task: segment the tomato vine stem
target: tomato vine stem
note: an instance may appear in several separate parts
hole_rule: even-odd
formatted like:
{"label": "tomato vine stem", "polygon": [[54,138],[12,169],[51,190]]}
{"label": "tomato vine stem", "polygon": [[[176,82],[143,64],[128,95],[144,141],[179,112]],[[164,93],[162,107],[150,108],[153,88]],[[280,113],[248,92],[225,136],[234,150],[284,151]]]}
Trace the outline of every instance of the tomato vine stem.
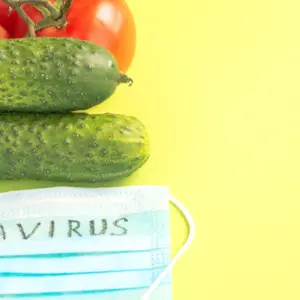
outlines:
{"label": "tomato vine stem", "polygon": [[34,4],[40,5],[46,8],[49,12],[53,19],[57,20],[58,19],[62,16],[61,15],[60,11],[55,8],[52,4],[52,3],[47,0],[18,0],[17,3],[18,1],[20,5],[25,4],[29,4],[36,5]]}
{"label": "tomato vine stem", "polygon": [[[50,1],[46,0],[2,0],[10,6],[10,11],[15,10],[28,26],[28,35],[31,37],[36,37],[36,31],[40,30],[47,27],[54,26],[59,28],[63,27],[67,24],[66,19],[66,13],[72,2],[72,0],[66,0],[68,1],[60,0],[56,0],[58,5],[53,5]],[[37,8],[43,13],[44,19],[36,24],[25,12],[22,7],[23,4],[30,4]]]}

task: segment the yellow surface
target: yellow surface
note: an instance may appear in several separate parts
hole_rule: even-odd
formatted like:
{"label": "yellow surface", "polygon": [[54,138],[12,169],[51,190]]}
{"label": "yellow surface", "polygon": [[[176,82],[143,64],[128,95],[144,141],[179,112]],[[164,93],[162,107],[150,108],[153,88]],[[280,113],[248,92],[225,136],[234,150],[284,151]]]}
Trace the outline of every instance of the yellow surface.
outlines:
{"label": "yellow surface", "polygon": [[[151,184],[168,185],[172,193],[181,200],[193,214],[197,227],[196,239],[192,247],[174,268],[174,300],[300,300],[300,216],[300,87],[300,4],[298,0],[273,1],[269,0],[201,0],[128,0],[135,15],[138,31],[138,47],[135,60],[129,73],[136,81],[132,88],[122,87],[111,100],[92,111],[106,111],[124,113],[136,116],[144,122],[148,129],[152,144],[152,155],[150,160],[138,173],[128,180],[126,184]],[[173,254],[185,239],[186,231],[183,220],[176,211],[172,208]],[[26,183],[12,183],[1,184],[1,190],[23,187],[28,187]],[[31,187],[40,185],[31,183]]]}

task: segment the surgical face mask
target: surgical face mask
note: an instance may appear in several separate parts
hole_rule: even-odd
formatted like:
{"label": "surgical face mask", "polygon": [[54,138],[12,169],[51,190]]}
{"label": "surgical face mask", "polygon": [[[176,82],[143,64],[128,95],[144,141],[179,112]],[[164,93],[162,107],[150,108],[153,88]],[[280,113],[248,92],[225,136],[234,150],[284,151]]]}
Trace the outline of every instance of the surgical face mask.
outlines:
{"label": "surgical face mask", "polygon": [[[189,213],[169,192],[167,187],[137,186],[135,187],[105,188],[52,188],[12,192],[0,194],[0,298],[7,299],[18,298],[34,300],[38,299],[81,300],[135,300],[172,300],[171,271],[175,264],[190,244],[194,236],[194,223]],[[170,239],[169,199],[185,214],[190,226],[190,235],[185,245],[172,260],[171,258]]]}

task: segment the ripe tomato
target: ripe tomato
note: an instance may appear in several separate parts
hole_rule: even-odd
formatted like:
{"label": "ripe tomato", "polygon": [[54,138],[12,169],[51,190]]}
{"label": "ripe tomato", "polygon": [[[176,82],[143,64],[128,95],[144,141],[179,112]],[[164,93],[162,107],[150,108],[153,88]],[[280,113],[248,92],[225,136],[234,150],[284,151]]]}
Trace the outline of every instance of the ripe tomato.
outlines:
{"label": "ripe tomato", "polygon": [[[133,16],[125,0],[73,0],[72,4],[67,13],[67,23],[66,27],[59,29],[55,27],[48,27],[37,32],[37,36],[60,37],[71,37],[83,40],[89,40],[99,45],[104,47],[112,53],[118,62],[121,71],[126,72],[130,66],[135,53],[136,41],[136,30]],[[24,37],[27,33],[27,26],[21,18],[17,16],[14,21],[13,37],[18,38]],[[42,20],[42,15],[37,9],[27,3],[23,8],[28,15],[36,22]],[[13,18],[16,12],[12,12],[11,17]]]}
{"label": "ripe tomato", "polygon": [[9,13],[8,15],[9,7],[3,0],[0,0],[0,25],[6,29],[7,31],[11,32],[12,27],[11,24],[12,18],[9,18]]}
{"label": "ripe tomato", "polygon": [[1,26],[0,27],[0,39],[6,39],[10,38],[10,36],[6,29]]}

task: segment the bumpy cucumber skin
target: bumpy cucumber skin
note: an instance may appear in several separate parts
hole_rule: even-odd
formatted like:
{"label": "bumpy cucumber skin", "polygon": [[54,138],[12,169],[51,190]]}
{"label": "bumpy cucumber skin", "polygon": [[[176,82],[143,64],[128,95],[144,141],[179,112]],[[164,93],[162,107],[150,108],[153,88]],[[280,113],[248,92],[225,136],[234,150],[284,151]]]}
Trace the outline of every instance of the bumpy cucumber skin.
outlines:
{"label": "bumpy cucumber skin", "polygon": [[0,39],[0,111],[33,112],[64,112],[87,109],[108,99],[116,91],[120,74],[116,60],[107,50],[91,42],[68,38],[37,37],[39,38],[5,39]]}
{"label": "bumpy cucumber skin", "polygon": [[0,179],[4,180],[11,179],[27,179],[63,182],[98,182],[122,179],[129,176],[141,167],[149,159],[149,146],[147,134],[144,126],[134,117],[112,114],[93,115],[83,114],[45,114],[3,113],[0,119]]}

